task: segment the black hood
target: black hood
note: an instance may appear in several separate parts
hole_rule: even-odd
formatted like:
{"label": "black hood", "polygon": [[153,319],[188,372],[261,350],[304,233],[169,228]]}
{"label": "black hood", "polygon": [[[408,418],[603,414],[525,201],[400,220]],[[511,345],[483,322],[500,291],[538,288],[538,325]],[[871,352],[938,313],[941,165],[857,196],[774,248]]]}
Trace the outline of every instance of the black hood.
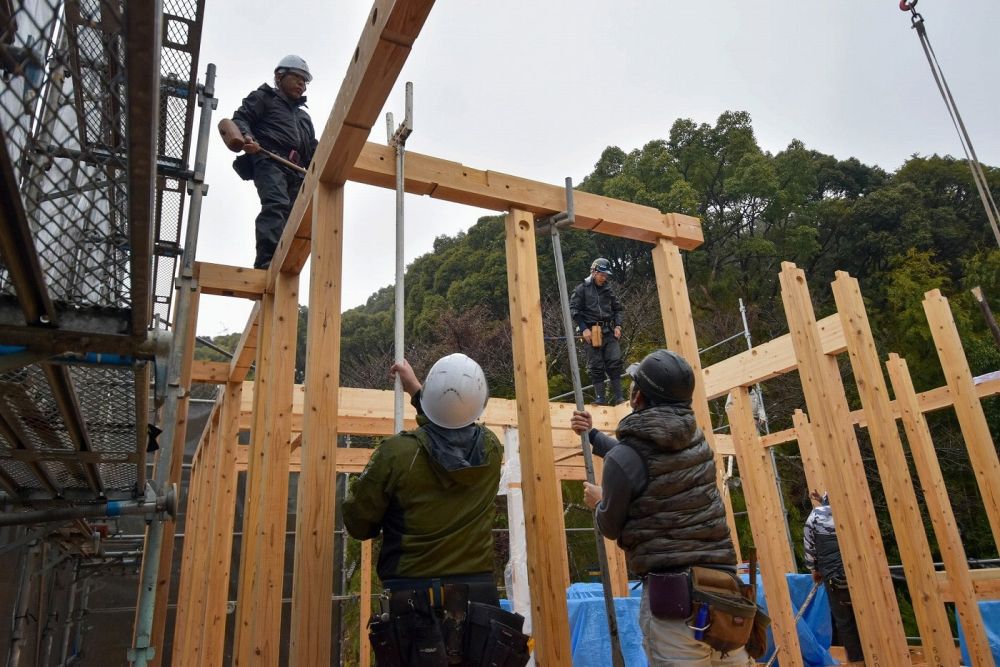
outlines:
{"label": "black hood", "polygon": [[681,405],[656,405],[632,413],[623,418],[617,430],[617,438],[621,440],[631,437],[651,442],[658,448],[665,451],[677,451],[690,447],[697,426],[693,411],[690,407]]}

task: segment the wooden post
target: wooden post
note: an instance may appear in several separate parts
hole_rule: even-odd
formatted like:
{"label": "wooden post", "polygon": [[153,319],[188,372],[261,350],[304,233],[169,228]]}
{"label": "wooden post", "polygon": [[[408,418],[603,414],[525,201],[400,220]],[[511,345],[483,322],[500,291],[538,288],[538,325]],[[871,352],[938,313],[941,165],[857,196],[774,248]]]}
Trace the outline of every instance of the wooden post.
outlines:
{"label": "wooden post", "polygon": [[515,383],[525,517],[530,523],[526,541],[529,585],[532,601],[532,629],[535,641],[535,664],[541,667],[571,664],[567,602],[561,571],[562,556],[559,552],[564,528],[553,455],[545,355],[541,319],[541,304],[533,213],[514,209],[507,214],[505,224],[508,292],[512,330]]}
{"label": "wooden post", "polygon": [[888,565],[846,399],[836,360],[824,353],[804,273],[792,263],[783,262],[780,277],[782,297],[806,402],[827,484],[855,614],[868,664],[909,664],[909,653],[895,595],[888,573]]}
{"label": "wooden post", "polygon": [[955,665],[961,660],[953,641],[943,599],[937,587],[933,561],[924,526],[875,344],[857,280],[838,270],[833,286],[833,293],[841,319],[856,383],[867,420],[867,426],[885,494],[903,567],[923,645],[924,655],[930,665]]}
{"label": "wooden post", "polygon": [[[604,538],[605,547],[607,555],[608,565],[613,596],[617,598],[624,598],[629,596],[627,565],[624,552],[618,545],[616,541]],[[603,459],[594,456],[593,460],[596,483],[601,484],[603,470]]]}
{"label": "wooden post", "polygon": [[821,494],[825,493],[828,487],[825,481],[817,447],[808,417],[801,409],[796,409],[793,414],[793,423],[809,491],[815,491]]}
{"label": "wooden post", "polygon": [[[562,574],[561,583],[563,590],[567,590],[571,582],[570,568],[568,554],[568,538],[564,527],[559,536]],[[566,507],[562,488],[563,480],[557,478],[556,483],[556,490],[558,497],[558,506],[560,513],[564,516]]]}
{"label": "wooden post", "polygon": [[947,299],[937,289],[926,292],[923,304],[958,419],[983,500],[996,545],[1000,548],[1000,461],[979,399],[977,395],[971,373]]}
{"label": "wooden post", "polygon": [[362,540],[361,545],[361,565],[359,603],[359,619],[360,623],[359,646],[359,667],[371,667],[371,645],[367,627],[372,611],[372,570],[373,548],[372,540]]}
{"label": "wooden post", "polygon": [[887,367],[915,466],[950,584],[955,604],[966,638],[966,646],[973,665],[985,667],[994,664],[966,555],[927,423],[919,404],[905,360],[895,354],[890,354]]}
{"label": "wooden post", "polygon": [[[698,423],[710,446],[715,450],[712,422],[705,389],[705,384],[689,298],[683,264],[678,247],[667,238],[661,238],[653,248],[652,253],[664,330],[667,347],[682,355],[694,369],[696,381],[692,405]],[[725,507],[726,515],[738,561],[742,560],[730,494],[724,479],[724,458],[716,453],[717,484]]]}
{"label": "wooden post", "polygon": [[[749,396],[746,388],[740,387],[732,391],[733,400],[728,410],[730,426],[746,496],[753,499],[747,505],[754,542],[760,554],[760,566],[769,614],[773,621],[773,632],[781,664],[799,667],[803,665],[796,624],[786,577],[787,573],[795,572],[795,566],[783,541],[774,538],[785,533],[785,523],[768,450],[761,443],[753,417]],[[751,572],[750,576],[755,577],[757,573]]]}
{"label": "wooden post", "polygon": [[333,569],[335,545],[334,523],[336,492],[337,423],[339,393],[340,347],[341,276],[343,239],[343,187],[333,187],[320,183],[315,191],[313,207],[313,235],[307,339],[306,380],[301,462],[298,484],[289,663],[293,666],[327,665],[331,659],[331,644],[329,632],[332,622]]}

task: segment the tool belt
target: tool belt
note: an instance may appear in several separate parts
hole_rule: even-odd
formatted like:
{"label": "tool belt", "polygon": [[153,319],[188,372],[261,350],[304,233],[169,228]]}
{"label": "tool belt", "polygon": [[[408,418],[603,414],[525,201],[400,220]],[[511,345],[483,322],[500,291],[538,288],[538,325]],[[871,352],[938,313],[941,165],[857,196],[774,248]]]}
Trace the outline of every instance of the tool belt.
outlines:
{"label": "tool belt", "polygon": [[523,617],[490,604],[469,601],[469,584],[454,583],[416,590],[387,590],[381,600],[381,613],[370,618],[368,627],[377,667],[443,667],[447,665],[489,665],[499,667],[523,667],[529,659],[528,637],[522,633]]}
{"label": "tool belt", "polygon": [[745,647],[752,658],[760,657],[765,653],[767,645],[766,630],[771,621],[751,598],[753,588],[743,584],[735,574],[721,570],[696,566],[684,571],[675,573],[650,573],[645,577],[651,614],[658,618],[670,620],[685,620],[697,640],[702,641],[723,654]]}

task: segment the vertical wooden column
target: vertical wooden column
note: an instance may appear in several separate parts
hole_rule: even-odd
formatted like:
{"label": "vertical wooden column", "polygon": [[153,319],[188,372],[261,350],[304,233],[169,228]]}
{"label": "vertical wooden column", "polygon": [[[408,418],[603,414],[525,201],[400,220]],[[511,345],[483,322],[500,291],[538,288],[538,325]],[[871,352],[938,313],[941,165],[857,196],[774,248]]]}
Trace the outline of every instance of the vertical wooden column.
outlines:
{"label": "vertical wooden column", "polygon": [[233,655],[233,664],[242,667],[249,664],[252,641],[254,608],[253,592],[261,543],[257,538],[260,529],[262,501],[261,497],[266,471],[263,455],[266,451],[264,434],[267,409],[267,389],[271,381],[271,344],[275,302],[273,294],[263,294],[260,304],[258,323],[258,334],[253,391],[253,418],[247,465],[239,574]]}
{"label": "vertical wooden column", "polygon": [[562,556],[559,552],[564,525],[555,472],[541,315],[541,305],[533,213],[514,209],[509,212],[505,220],[508,293],[512,328],[515,381],[525,517],[529,527],[526,536],[528,576],[532,602],[532,630],[535,640],[534,663],[540,667],[571,664],[567,603],[561,570]]}
{"label": "vertical wooden column", "polygon": [[796,409],[793,414],[793,423],[805,474],[810,491],[815,491],[821,494],[825,493],[828,487],[825,481],[812,428],[807,415],[801,409]]}
{"label": "vertical wooden column", "polygon": [[979,399],[974,384],[972,376],[947,299],[937,289],[926,292],[923,305],[950,393],[985,507],[996,545],[1000,548],[1000,461]]}
{"label": "vertical wooden column", "polygon": [[[163,653],[166,620],[175,542],[176,525],[175,521],[166,521],[163,527],[163,538],[156,584],[155,601],[150,645],[156,649],[154,656],[149,662],[150,667],[159,667]],[[171,459],[167,461],[158,458],[156,466],[169,465],[168,479],[173,483],[179,483],[181,478],[188,421],[188,404],[193,352],[182,359],[179,380],[181,386],[185,388],[184,395],[179,399],[177,409],[177,419]],[[190,295],[189,307],[188,332],[175,332],[175,335],[186,335],[186,350],[193,351],[195,342],[200,296],[200,290],[196,288]]]}
{"label": "vertical wooden column", "polygon": [[921,411],[915,390],[905,361],[896,354],[890,354],[887,366],[891,382],[929,514],[949,580],[955,604],[966,638],[966,646],[973,665],[985,667],[994,664],[966,555],[927,423]]}
{"label": "vertical wooden column", "polygon": [[[567,590],[571,582],[570,568],[568,554],[568,537],[564,527],[559,536],[562,574],[561,583],[563,590]],[[556,479],[556,490],[558,497],[558,507],[562,516],[565,516],[565,504],[562,486],[562,480]]]}
{"label": "vertical wooden column", "polygon": [[[624,552],[618,545],[616,541],[604,538],[605,547],[607,555],[608,565],[613,596],[623,598],[629,596],[627,565]],[[603,471],[603,459],[594,456],[595,479],[600,483]]]}
{"label": "vertical wooden column", "polygon": [[251,599],[252,610],[250,666],[277,667],[279,659],[288,499],[291,424],[298,311],[298,275],[280,271],[275,285],[273,326],[270,339],[271,361],[269,380],[263,392],[265,409],[263,443],[260,461],[263,465],[259,527],[250,537],[260,543]]}
{"label": "vertical wooden column", "polygon": [[[661,238],[652,250],[653,260],[666,343],[668,348],[681,354],[694,369],[696,381],[692,405],[698,423],[710,446],[715,451],[713,428],[704,384],[704,380],[683,264],[679,249],[669,239]],[[738,561],[742,560],[730,494],[724,479],[724,458],[716,453],[717,484],[725,507],[726,515]]]}
{"label": "vertical wooden column", "polygon": [[761,442],[754,419],[747,389],[740,386],[732,391],[733,402],[728,409],[730,426],[746,496],[752,499],[747,505],[751,528],[760,557],[761,572],[769,614],[773,621],[773,632],[781,664],[799,667],[803,665],[795,618],[786,577],[787,573],[795,572],[795,567],[788,549],[776,537],[785,533],[784,517],[769,454]]}
{"label": "vertical wooden column", "polygon": [[318,183],[312,204],[313,228],[310,287],[301,465],[298,484],[289,663],[294,666],[327,665],[331,659],[331,644],[329,632],[332,622],[333,567],[335,544],[334,526],[336,490],[337,419],[339,395],[343,229],[343,188]]}
{"label": "vertical wooden column", "polygon": [[931,552],[881,366],[857,280],[845,272],[838,271],[832,286],[852,366],[888,507],[928,665],[955,665],[960,658],[951,635],[950,625],[937,583]]}
{"label": "vertical wooden column", "polygon": [[198,514],[204,509],[200,502],[204,475],[203,453],[207,449],[206,440],[211,438],[212,422],[210,417],[198,449],[192,459],[189,477],[184,516],[184,537],[181,552],[178,593],[175,611],[174,636],[172,650],[172,664],[180,666],[191,664],[188,655],[190,645],[185,634],[192,624],[192,608],[190,602],[194,585],[193,580],[203,578],[200,574],[196,575],[193,565],[197,544],[198,525],[202,517]]}
{"label": "vertical wooden column", "polygon": [[206,592],[205,619],[202,634],[202,665],[221,666],[223,661],[232,554],[233,532],[235,513],[235,499],[238,474],[236,468],[236,449],[239,437],[239,424],[243,386],[242,382],[229,382],[223,387],[224,395],[220,420],[217,474],[213,482],[214,490],[209,552],[209,568],[211,572]]}
{"label": "vertical wooden column", "polygon": [[372,570],[373,548],[372,540],[363,540],[361,544],[361,566],[359,604],[360,633],[359,638],[359,667],[371,667],[371,646],[367,628],[368,622],[371,616],[372,586]]}
{"label": "vertical wooden column", "polygon": [[823,352],[815,315],[804,274],[791,263],[784,261],[780,275],[781,292],[802,386],[829,493],[840,546],[860,635],[868,664],[909,664],[909,653],[895,595],[888,573],[888,564],[836,360]]}

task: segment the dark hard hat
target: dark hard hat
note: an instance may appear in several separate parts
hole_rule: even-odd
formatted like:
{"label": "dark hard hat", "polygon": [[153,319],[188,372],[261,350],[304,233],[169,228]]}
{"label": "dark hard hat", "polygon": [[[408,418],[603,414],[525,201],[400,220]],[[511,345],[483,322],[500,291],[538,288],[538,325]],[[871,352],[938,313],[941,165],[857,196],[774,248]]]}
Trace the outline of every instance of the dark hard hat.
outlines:
{"label": "dark hard hat", "polygon": [[610,262],[604,258],[599,258],[593,261],[591,268],[591,271],[596,272],[603,273],[608,275],[612,275],[611,266]]}
{"label": "dark hard hat", "polygon": [[653,405],[666,404],[691,404],[695,381],[694,371],[688,362],[677,353],[661,348],[649,354],[640,362],[634,374],[635,381],[645,398]]}

